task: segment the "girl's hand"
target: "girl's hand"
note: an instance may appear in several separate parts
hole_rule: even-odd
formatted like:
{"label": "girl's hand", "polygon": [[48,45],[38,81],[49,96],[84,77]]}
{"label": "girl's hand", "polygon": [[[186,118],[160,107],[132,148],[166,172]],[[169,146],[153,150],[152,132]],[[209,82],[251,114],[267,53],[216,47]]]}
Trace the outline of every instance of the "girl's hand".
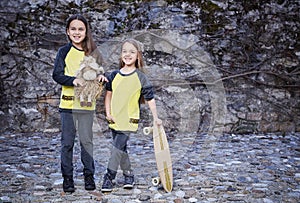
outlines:
{"label": "girl's hand", "polygon": [[98,78],[97,78],[99,82],[108,82],[108,79],[103,75],[99,75]]}
{"label": "girl's hand", "polygon": [[154,119],[154,123],[159,126],[162,125],[162,120],[158,118],[156,119]]}
{"label": "girl's hand", "polygon": [[77,78],[73,81],[73,85],[76,86],[84,86],[84,81],[78,78]]}
{"label": "girl's hand", "polygon": [[113,117],[111,115],[107,115],[106,118],[107,122],[110,124],[114,124],[115,123]]}

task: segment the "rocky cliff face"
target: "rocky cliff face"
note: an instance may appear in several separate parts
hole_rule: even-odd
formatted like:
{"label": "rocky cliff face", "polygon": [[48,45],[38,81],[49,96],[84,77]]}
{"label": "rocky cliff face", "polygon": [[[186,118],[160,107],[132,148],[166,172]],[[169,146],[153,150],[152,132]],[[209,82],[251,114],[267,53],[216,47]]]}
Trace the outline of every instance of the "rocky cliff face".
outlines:
{"label": "rocky cliff face", "polygon": [[[299,1],[242,1],[238,2],[230,0],[222,1],[161,1],[115,1],[61,0],[51,1],[43,0],[19,1],[1,1],[1,46],[0,117],[1,131],[19,131],[23,132],[40,131],[58,131],[60,125],[58,107],[60,88],[52,79],[53,63],[58,47],[66,43],[65,28],[66,17],[74,13],[83,13],[90,21],[95,39],[105,61],[104,66],[107,72],[117,68],[118,55],[121,41],[126,38],[131,37],[143,42],[148,74],[156,89],[158,109],[168,131],[179,132],[217,131],[246,133],[251,132],[291,132],[300,130],[299,120],[300,112],[299,98],[300,22],[299,10],[300,6]],[[106,130],[107,126],[104,119],[103,96],[98,103],[95,130]],[[142,106],[142,126],[150,123],[151,115],[146,106]]]}

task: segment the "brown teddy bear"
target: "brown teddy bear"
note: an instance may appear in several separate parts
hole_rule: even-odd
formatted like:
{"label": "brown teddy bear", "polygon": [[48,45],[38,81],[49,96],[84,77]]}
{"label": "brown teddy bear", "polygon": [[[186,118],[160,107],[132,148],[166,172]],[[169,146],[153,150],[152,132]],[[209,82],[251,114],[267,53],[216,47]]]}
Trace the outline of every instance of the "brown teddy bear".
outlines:
{"label": "brown teddy bear", "polygon": [[85,106],[90,107],[92,106],[92,102],[96,101],[100,96],[103,89],[103,83],[98,81],[97,78],[99,74],[103,74],[104,73],[104,69],[97,63],[95,58],[92,56],[84,56],[83,60],[81,61],[79,70],[77,71],[76,78],[80,79],[84,81],[84,85],[82,86],[75,86],[74,89],[75,93],[75,97],[80,100],[80,104],[83,108]]}

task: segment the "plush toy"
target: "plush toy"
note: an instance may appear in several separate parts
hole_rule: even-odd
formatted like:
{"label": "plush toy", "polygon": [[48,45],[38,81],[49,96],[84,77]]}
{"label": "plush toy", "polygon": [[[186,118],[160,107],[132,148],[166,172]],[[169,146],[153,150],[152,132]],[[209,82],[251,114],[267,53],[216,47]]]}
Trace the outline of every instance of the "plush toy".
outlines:
{"label": "plush toy", "polygon": [[85,106],[90,107],[92,106],[92,102],[99,98],[103,89],[103,84],[97,80],[97,76],[104,73],[104,69],[97,63],[95,58],[91,56],[84,56],[83,61],[81,61],[79,70],[78,71],[75,77],[84,81],[84,85],[82,86],[79,85],[74,87],[75,95],[76,98],[80,100],[80,104],[83,108]]}

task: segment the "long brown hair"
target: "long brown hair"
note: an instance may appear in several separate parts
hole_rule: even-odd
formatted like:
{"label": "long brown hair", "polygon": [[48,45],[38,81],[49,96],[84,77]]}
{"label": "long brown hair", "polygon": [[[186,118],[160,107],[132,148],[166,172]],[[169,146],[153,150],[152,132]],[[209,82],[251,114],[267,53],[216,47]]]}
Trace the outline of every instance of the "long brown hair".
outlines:
{"label": "long brown hair", "polygon": [[[125,40],[124,40],[122,44],[121,49],[122,50],[124,44],[127,42],[133,45],[137,50],[137,59],[135,63],[135,67],[143,72],[144,72],[144,62],[142,54],[142,44],[138,41],[134,39],[127,39]],[[120,69],[123,68],[125,64],[124,63],[121,56],[120,55],[119,63],[119,67]]]}
{"label": "long brown hair", "polygon": [[[66,30],[66,32],[69,28],[70,24],[73,20],[79,20],[83,22],[86,28],[86,36],[84,40],[82,42],[82,47],[85,53],[85,55],[89,55],[96,49],[96,45],[92,37],[91,30],[91,29],[87,20],[84,16],[79,14],[76,14],[71,16],[67,19]],[[67,35],[70,42],[71,42],[71,40],[69,36]]]}

